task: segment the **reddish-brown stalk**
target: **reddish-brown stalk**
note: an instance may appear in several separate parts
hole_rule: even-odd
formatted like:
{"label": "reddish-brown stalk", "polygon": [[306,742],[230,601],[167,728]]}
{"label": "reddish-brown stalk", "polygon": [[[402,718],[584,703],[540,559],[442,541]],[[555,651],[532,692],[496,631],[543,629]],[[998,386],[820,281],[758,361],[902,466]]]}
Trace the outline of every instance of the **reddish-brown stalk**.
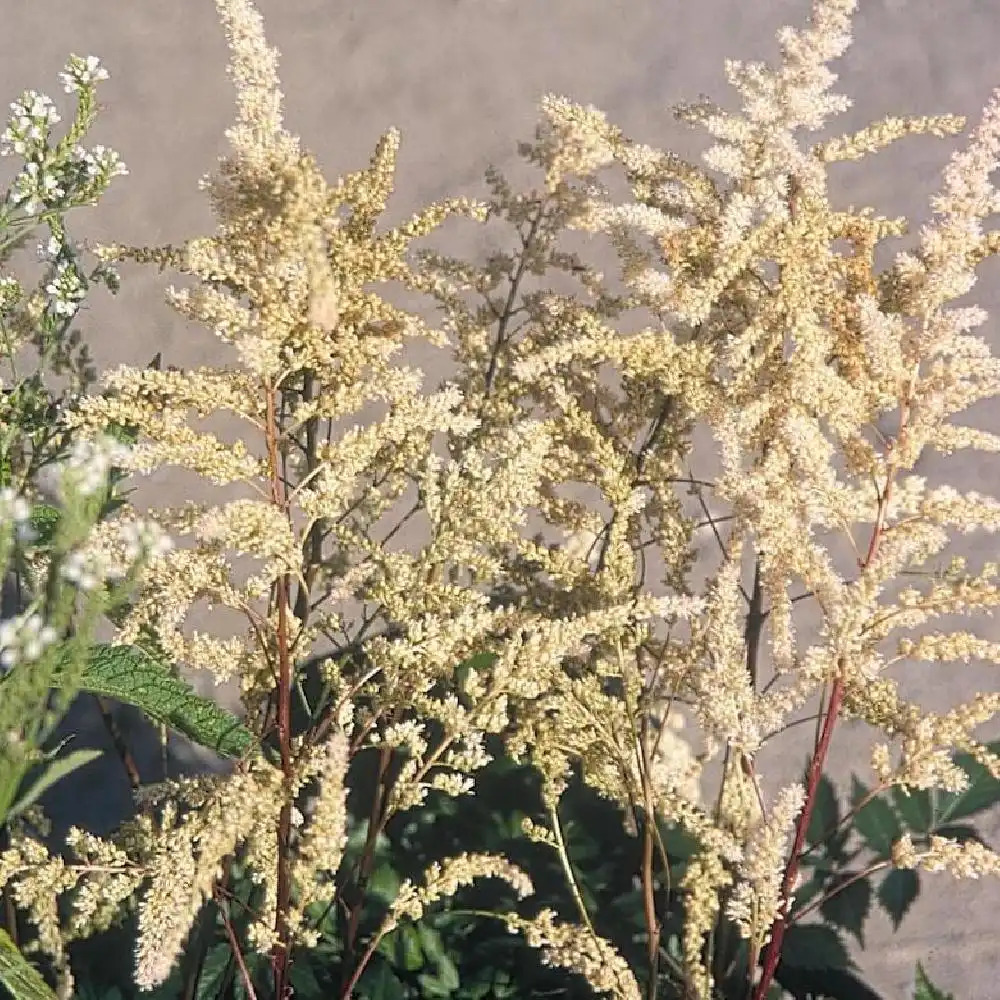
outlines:
{"label": "reddish-brown stalk", "polygon": [[[277,830],[277,874],[275,931],[276,937],[271,956],[276,997],[283,1000],[289,990],[290,940],[287,916],[291,901],[291,882],[289,844],[292,826],[292,805],[290,792],[294,776],[291,748],[291,702],[292,674],[288,635],[289,578],[285,573],[276,581],[278,669],[276,700],[276,725],[281,765],[286,785],[284,803],[280,812]],[[280,472],[277,423],[276,388],[266,385],[266,442],[271,483],[271,501],[282,510],[287,511],[287,502]]]}
{"label": "reddish-brown stalk", "polygon": [[[765,952],[761,977],[752,995],[753,1000],[762,1000],[766,997],[780,959],[782,946],[788,923],[788,913],[807,833],[821,778],[844,695],[844,673],[847,666],[842,659],[838,662],[839,672],[833,683],[827,710],[809,765],[804,807],[798,819],[789,860],[782,881],[779,913],[771,929],[771,937]],[[885,523],[897,467],[894,455],[887,468],[885,485],[879,496],[876,518],[866,555],[859,566],[862,572],[869,566],[875,557],[885,530]],[[910,397],[902,401],[898,439],[901,445],[905,442],[908,418],[912,404],[913,386],[911,382]],[[892,454],[894,449],[891,441],[886,449]]]}

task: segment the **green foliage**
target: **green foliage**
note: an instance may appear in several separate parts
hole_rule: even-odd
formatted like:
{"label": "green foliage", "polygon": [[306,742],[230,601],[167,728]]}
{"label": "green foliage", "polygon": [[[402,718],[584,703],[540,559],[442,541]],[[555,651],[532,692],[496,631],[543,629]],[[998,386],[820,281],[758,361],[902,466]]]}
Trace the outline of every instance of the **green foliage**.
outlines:
{"label": "green foliage", "polygon": [[[115,646],[96,643],[90,650],[82,672],[73,678],[76,690],[110,697],[140,709],[150,721],[166,725],[185,735],[196,743],[227,757],[236,758],[244,756],[255,744],[255,737],[238,718],[209,699],[198,695],[190,685],[179,677],[170,665],[139,646]],[[55,686],[59,686],[61,674],[57,673]]]}
{"label": "green foliage", "polygon": [[930,980],[919,961],[916,967],[916,980],[913,1000],[955,1000],[954,994],[946,993],[935,986]]}
{"label": "green foliage", "polygon": [[55,1000],[55,995],[40,975],[21,954],[8,934],[0,927],[0,982],[8,991],[12,1000]]}

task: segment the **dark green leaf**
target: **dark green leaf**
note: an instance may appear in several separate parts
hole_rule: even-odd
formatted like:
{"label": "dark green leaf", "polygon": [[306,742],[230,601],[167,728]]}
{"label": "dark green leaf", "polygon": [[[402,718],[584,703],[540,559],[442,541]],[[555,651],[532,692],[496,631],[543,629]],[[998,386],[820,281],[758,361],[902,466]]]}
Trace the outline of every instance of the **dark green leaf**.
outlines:
{"label": "dark green leaf", "polygon": [[373,1000],[403,1000],[406,995],[405,988],[388,963],[380,956],[376,954],[362,976],[356,994]]}
{"label": "dark green leaf", "polygon": [[235,973],[235,965],[232,951],[229,945],[220,943],[209,948],[202,963],[198,980],[196,994],[197,1000],[213,1000],[226,992],[228,985]]}
{"label": "dark green leaf", "polygon": [[52,542],[62,513],[56,507],[42,503],[33,506],[30,516],[30,523],[35,535],[34,543],[36,547],[44,549]]}
{"label": "dark green leaf", "polygon": [[931,982],[919,961],[916,967],[916,979],[914,996],[913,1000],[955,1000],[953,994],[944,992],[938,988]]}
{"label": "dark green leaf", "polygon": [[782,950],[782,961],[788,968],[800,970],[821,970],[844,969],[851,967],[852,963],[845,946],[838,933],[830,927],[818,924],[793,924],[786,932]]}
{"label": "dark green leaf", "polygon": [[904,916],[919,894],[920,886],[917,872],[910,869],[893,869],[884,878],[878,890],[878,901],[892,921],[894,930],[898,930]]}
{"label": "dark green leaf", "polygon": [[415,929],[423,951],[431,961],[436,962],[446,959],[446,951],[439,932],[432,927],[422,922],[417,924]]}
{"label": "dark green leaf", "polygon": [[397,963],[407,971],[414,972],[423,968],[425,964],[424,957],[419,937],[416,930],[412,924],[404,924],[397,929],[395,954]]}
{"label": "dark green leaf", "polygon": [[[175,676],[167,665],[155,659],[138,646],[116,646],[101,643],[91,648],[82,677],[75,678],[81,690],[109,697],[140,708],[151,721],[164,724],[182,733],[197,743],[227,757],[241,757],[253,747],[255,738],[236,716],[196,693],[188,683]],[[69,666],[69,653],[64,658]]]}
{"label": "dark green leaf", "polygon": [[661,825],[661,836],[668,856],[672,862],[688,860],[700,851],[701,845],[695,836],[682,827],[675,825],[665,825]]}
{"label": "dark green leaf", "polygon": [[836,875],[827,888],[827,893],[835,892],[820,905],[820,913],[826,921],[851,933],[864,948],[863,925],[871,910],[872,888],[869,878],[859,878],[847,884],[857,873],[846,871]]}
{"label": "dark green leaf", "polygon": [[[324,1000],[325,996],[312,962],[307,960],[306,955],[301,954],[292,964],[290,972],[290,981],[293,988],[293,996],[298,1000]],[[308,957],[312,958],[311,952]]]}
{"label": "dark green leaf", "polygon": [[[269,959],[267,955],[249,950],[244,952],[243,960],[252,982],[258,992],[262,983],[270,979]],[[236,975],[232,981],[231,994],[234,1000],[250,1000],[243,975]]]}
{"label": "dark green leaf", "polygon": [[794,913],[808,906],[822,891],[826,882],[825,878],[822,874],[817,873],[795,891],[792,912]]}
{"label": "dark green leaf", "polygon": [[14,1000],[56,1000],[56,995],[47,985],[42,977],[28,962],[22,955],[8,934],[0,927],[0,981],[10,993]]}
{"label": "dark green leaf", "polygon": [[370,893],[380,898],[384,903],[389,904],[396,898],[402,879],[391,863],[385,862],[376,867],[369,880],[367,888]]}

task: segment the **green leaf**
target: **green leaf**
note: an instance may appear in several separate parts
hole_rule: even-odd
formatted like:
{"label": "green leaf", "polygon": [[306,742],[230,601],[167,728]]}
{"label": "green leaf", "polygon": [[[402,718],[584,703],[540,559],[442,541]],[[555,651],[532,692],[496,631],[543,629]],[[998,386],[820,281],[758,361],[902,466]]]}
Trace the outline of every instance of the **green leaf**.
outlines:
{"label": "green leaf", "polygon": [[842,940],[835,930],[827,926],[819,924],[793,924],[786,932],[781,954],[782,963],[791,969],[808,970],[829,970],[850,968],[853,964]]}
{"label": "green leaf", "polygon": [[[167,725],[201,745],[230,758],[243,756],[254,746],[255,738],[236,716],[196,693],[188,683],[174,675],[167,665],[156,660],[138,646],[115,646],[101,643],[91,648],[82,677],[76,677],[80,689],[94,694],[107,696],[139,708],[151,721]],[[66,667],[70,664],[70,653],[63,655]]]}
{"label": "green leaf", "polygon": [[810,846],[818,844],[838,826],[840,820],[837,796],[835,787],[832,782],[827,776],[822,775],[816,790],[816,794],[807,834],[807,844]]}
{"label": "green leaf", "polygon": [[[302,954],[292,963],[289,976],[295,1000],[322,1000],[324,991],[311,961],[308,962],[306,954]],[[308,953],[308,958],[313,958],[312,953]]]}
{"label": "green leaf", "polygon": [[938,988],[931,982],[921,964],[918,962],[916,968],[915,990],[913,1000],[955,1000],[954,994],[944,992]]}
{"label": "green leaf", "polygon": [[201,967],[197,985],[196,1000],[211,1000],[223,993],[234,976],[234,959],[231,947],[227,944],[220,943],[212,946],[206,954]]}
{"label": "green leaf", "polygon": [[818,872],[795,891],[792,909],[793,914],[809,905],[823,890],[825,883],[825,874]]}
{"label": "green leaf", "polygon": [[56,1000],[56,995],[47,985],[42,977],[25,959],[7,933],[0,927],[0,981],[10,993],[14,1000]]}
{"label": "green leaf", "polygon": [[370,894],[378,897],[387,905],[394,901],[398,893],[401,882],[401,877],[390,862],[383,862],[374,869],[367,884],[367,890]]}
{"label": "green leaf", "polygon": [[[893,843],[900,837],[903,831],[898,817],[885,798],[877,796],[868,802],[858,811],[853,820],[853,825],[869,849],[873,851],[879,859],[885,859],[890,856]],[[852,775],[852,801],[855,805],[867,795],[868,789]]]}
{"label": "green leaf", "polygon": [[49,788],[69,774],[102,756],[102,751],[91,749],[81,749],[58,758],[49,764],[38,779],[22,797],[12,805],[7,815],[8,820],[24,812]]}
{"label": "green leaf", "polygon": [[447,955],[439,932],[432,927],[422,922],[416,925],[415,929],[419,939],[422,950],[432,962],[439,962],[447,959]]}
{"label": "green leaf", "polygon": [[[253,985],[259,991],[263,982],[270,978],[269,959],[267,955],[253,951],[246,951],[243,957],[244,963]],[[233,1000],[250,1000],[243,974],[238,974],[233,977],[230,994]],[[217,996],[212,1000],[218,1000]]]}
{"label": "green leaf", "polygon": [[901,819],[906,830],[912,833],[926,834],[931,830],[933,823],[933,809],[930,792],[925,789],[905,788],[894,784],[890,790],[895,810]]}
{"label": "green leaf", "polygon": [[418,934],[412,924],[404,924],[398,928],[395,934],[395,956],[397,964],[409,972],[415,972],[423,968],[425,964],[423,952]]}
{"label": "green leaf", "polygon": [[50,545],[55,536],[61,516],[59,509],[51,505],[43,503],[33,505],[30,515],[30,524],[35,536],[34,545],[39,548],[43,549]]}
{"label": "green leaf", "polygon": [[894,931],[898,929],[906,913],[919,894],[920,886],[918,873],[911,869],[893,869],[886,876],[879,887],[877,898],[884,911],[888,914],[893,924]]}
{"label": "green leaf", "polygon": [[377,953],[370,962],[361,978],[356,994],[374,1000],[404,1000],[406,993],[404,985],[395,974],[389,964]]}
{"label": "green leaf", "polygon": [[820,913],[826,921],[851,933],[857,940],[860,946],[864,947],[863,925],[870,912],[873,892],[869,878],[860,878],[845,884],[858,873],[845,871],[836,875],[827,888],[827,893],[832,892],[842,885],[847,885],[824,901],[820,907]]}

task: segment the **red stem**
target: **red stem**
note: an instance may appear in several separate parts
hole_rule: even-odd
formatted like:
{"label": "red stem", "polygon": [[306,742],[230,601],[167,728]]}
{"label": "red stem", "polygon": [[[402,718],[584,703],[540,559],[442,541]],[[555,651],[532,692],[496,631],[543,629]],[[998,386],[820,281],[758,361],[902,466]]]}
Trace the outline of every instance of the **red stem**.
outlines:
{"label": "red stem", "polygon": [[[782,906],[772,928],[771,938],[766,949],[761,977],[752,995],[752,1000],[764,1000],[770,987],[780,958],[794,884],[799,870],[801,856],[825,761],[844,696],[844,674],[846,666],[842,658],[838,663],[838,675],[834,681],[826,714],[809,766],[805,803],[797,822],[792,850],[782,881],[781,894]],[[886,483],[879,496],[877,513],[868,548],[864,560],[859,560],[859,568],[863,571],[873,562],[886,529],[886,519],[897,469],[894,455],[887,468]],[[913,388],[911,384],[908,397],[902,401],[900,426],[897,438],[900,445],[905,442]],[[891,454],[893,445],[891,441],[887,448]]]}
{"label": "red stem", "polygon": [[843,675],[836,677],[832,687],[829,706],[820,736],[810,762],[805,803],[797,824],[790,858],[782,881],[781,898],[785,905],[772,926],[771,938],[766,949],[762,974],[753,995],[753,1000],[764,1000],[767,994],[780,958],[782,944],[787,926],[787,909],[799,868],[799,863],[824,766],[844,694]]}
{"label": "red stem", "polygon": [[[285,800],[279,815],[277,831],[277,875],[275,928],[276,940],[271,953],[276,999],[283,1000],[289,992],[290,938],[287,916],[291,901],[291,879],[289,849],[291,831],[292,804],[290,794],[294,771],[291,749],[291,707],[292,661],[288,641],[288,625],[289,577],[283,574],[276,582],[278,666],[276,700],[276,725],[281,765],[286,784]],[[274,388],[267,387],[267,410],[266,438],[271,484],[271,501],[281,509],[286,511],[287,503],[281,478],[278,452],[277,411]]]}

